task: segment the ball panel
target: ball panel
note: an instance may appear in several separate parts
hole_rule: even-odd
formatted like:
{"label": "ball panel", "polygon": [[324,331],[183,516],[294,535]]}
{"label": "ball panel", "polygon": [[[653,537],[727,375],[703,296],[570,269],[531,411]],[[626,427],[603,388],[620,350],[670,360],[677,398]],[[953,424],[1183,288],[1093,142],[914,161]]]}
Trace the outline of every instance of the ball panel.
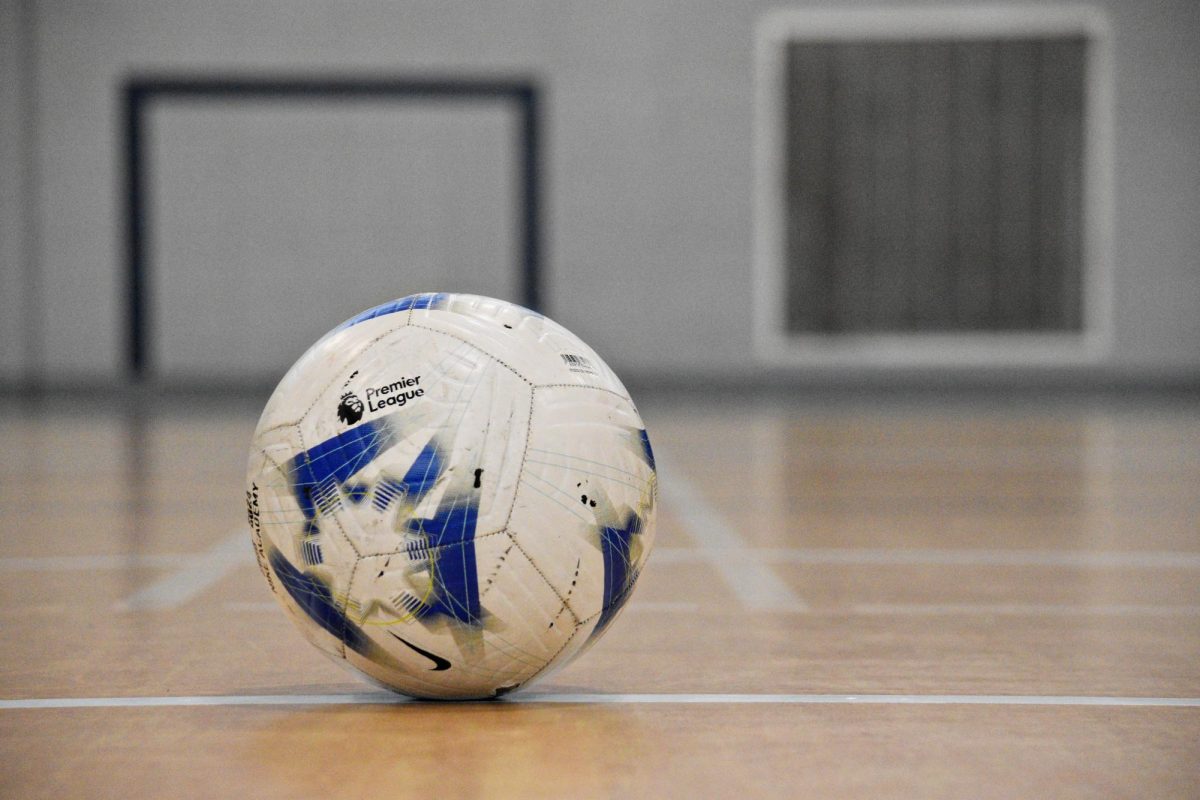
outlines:
{"label": "ball panel", "polygon": [[371,647],[347,647],[347,659],[354,663],[369,659],[370,665],[358,665],[383,685],[417,696],[488,697],[529,680],[553,660],[577,628],[574,617],[510,538],[500,533],[419,554],[366,557],[359,563],[346,601],[351,622],[370,641]]}
{"label": "ball panel", "polygon": [[[302,476],[314,474],[312,462],[306,459],[299,426],[278,426],[258,436],[249,469],[248,486],[258,505],[258,530],[256,549],[262,551],[264,561],[269,550],[278,550],[289,563],[311,566],[352,563],[359,555],[338,515],[344,502],[335,484],[324,478],[305,484]],[[324,567],[325,580],[336,580],[337,576]],[[317,461],[318,469],[326,462]],[[302,470],[297,464],[306,464]]]}
{"label": "ball panel", "polygon": [[532,556],[549,583],[565,595],[571,586],[569,606],[579,620],[595,619],[600,632],[625,601],[633,587],[653,543],[657,480],[641,421],[631,402],[613,393],[577,387],[541,387],[535,390],[530,441],[510,524],[510,533]]}
{"label": "ball panel", "polygon": [[489,352],[534,384],[561,384],[599,387],[627,394],[616,375],[596,352],[564,327],[539,314],[509,303],[479,296],[450,294],[442,305],[411,311],[410,324],[444,332],[467,341],[478,342]]}
{"label": "ball panel", "polygon": [[481,574],[481,591],[486,616],[485,638],[492,651],[488,656],[497,666],[510,658],[521,666],[506,677],[506,684],[523,683],[539,673],[555,660],[576,630],[577,620],[566,601],[563,593],[550,584],[532,557],[513,537],[507,535],[490,542],[493,570]]}

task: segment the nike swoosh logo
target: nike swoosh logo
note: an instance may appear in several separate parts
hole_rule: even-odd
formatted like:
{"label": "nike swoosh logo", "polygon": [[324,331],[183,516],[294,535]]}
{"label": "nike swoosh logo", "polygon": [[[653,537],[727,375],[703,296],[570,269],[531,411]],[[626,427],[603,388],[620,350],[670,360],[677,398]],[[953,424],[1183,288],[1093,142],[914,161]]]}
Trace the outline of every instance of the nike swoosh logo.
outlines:
{"label": "nike swoosh logo", "polygon": [[434,664],[430,671],[443,671],[451,668],[451,662],[418,646],[413,644],[405,639],[396,634],[389,631],[390,635],[417,653],[431,660]]}

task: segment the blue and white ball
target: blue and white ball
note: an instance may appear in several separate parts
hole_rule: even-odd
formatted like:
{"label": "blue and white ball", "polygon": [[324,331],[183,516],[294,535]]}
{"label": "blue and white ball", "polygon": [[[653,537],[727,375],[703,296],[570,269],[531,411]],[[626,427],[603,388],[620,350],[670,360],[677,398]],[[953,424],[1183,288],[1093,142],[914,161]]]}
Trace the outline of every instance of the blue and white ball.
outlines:
{"label": "blue and white ball", "polygon": [[470,295],[418,294],[371,309],[337,327],[309,349],[282,379],[262,414],[251,448],[247,482],[249,520],[258,562],[269,586],[303,634],[321,651],[396,692],[429,699],[498,697],[566,664],[602,635],[629,597],[653,543],[657,487],[654,459],[641,417],[623,385],[596,353],[573,334],[543,316],[503,301]]}

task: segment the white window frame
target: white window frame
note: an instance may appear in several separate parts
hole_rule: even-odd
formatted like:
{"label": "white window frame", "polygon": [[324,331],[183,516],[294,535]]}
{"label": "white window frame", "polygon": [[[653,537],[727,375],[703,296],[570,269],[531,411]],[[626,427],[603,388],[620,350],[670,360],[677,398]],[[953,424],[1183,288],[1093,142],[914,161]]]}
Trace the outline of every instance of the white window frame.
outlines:
{"label": "white window frame", "polygon": [[[755,69],[755,243],[754,266],[755,354],[760,362],[778,365],[855,368],[890,367],[1066,366],[1098,363],[1111,351],[1113,334],[1112,267],[1113,193],[1113,62],[1110,26],[1103,12],[1090,6],[1062,5],[852,9],[783,9],[763,15],[756,26]],[[788,333],[786,316],[786,270],[783,233],[785,229],[785,55],[789,42],[958,40],[1046,37],[1083,35],[1088,41],[1084,67],[1085,97],[1082,210],[1082,326],[1079,332],[979,332],[848,334]]]}

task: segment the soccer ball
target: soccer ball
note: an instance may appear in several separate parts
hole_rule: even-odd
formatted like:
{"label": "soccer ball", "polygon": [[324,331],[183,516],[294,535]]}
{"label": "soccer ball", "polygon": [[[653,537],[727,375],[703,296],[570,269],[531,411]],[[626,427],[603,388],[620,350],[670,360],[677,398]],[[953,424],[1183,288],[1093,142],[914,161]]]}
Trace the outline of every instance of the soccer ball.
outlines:
{"label": "soccer ball", "polygon": [[497,697],[567,664],[601,636],[627,601],[652,546],[657,492],[654,456],[641,418],[622,383],[596,353],[565,328],[536,313],[500,300],[460,294],[417,294],[376,307],[343,323],[314,344],[286,374],[268,402],[253,437],[247,477],[248,519],[259,566],[271,589],[303,634],[321,651],[389,689],[426,699]]}

